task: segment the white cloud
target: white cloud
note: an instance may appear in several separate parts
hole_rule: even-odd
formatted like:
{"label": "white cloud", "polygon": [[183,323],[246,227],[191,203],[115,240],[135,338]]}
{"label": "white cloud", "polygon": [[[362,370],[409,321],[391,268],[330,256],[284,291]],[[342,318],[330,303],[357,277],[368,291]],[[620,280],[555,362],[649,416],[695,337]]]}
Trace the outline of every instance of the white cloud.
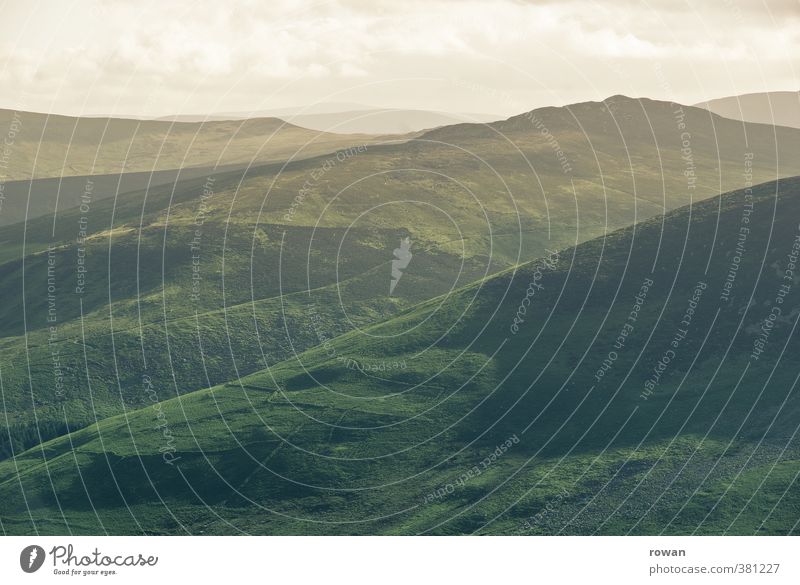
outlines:
{"label": "white cloud", "polygon": [[308,103],[333,95],[339,100],[399,106],[510,113],[508,103],[499,105],[489,92],[467,92],[446,80],[454,78],[509,94],[524,108],[600,97],[621,92],[659,97],[663,92],[653,71],[658,64],[676,89],[676,97],[688,102],[724,94],[796,87],[800,61],[800,3],[796,0],[689,0],[618,0],[614,3],[575,0],[485,1],[440,0],[296,2],[287,0],[218,2],[115,0],[111,2],[66,3],[46,0],[26,8],[6,9],[0,28],[6,42],[0,49],[0,81],[12,90],[7,100],[24,93],[27,107],[69,112],[88,111],[157,113],[265,108]]}

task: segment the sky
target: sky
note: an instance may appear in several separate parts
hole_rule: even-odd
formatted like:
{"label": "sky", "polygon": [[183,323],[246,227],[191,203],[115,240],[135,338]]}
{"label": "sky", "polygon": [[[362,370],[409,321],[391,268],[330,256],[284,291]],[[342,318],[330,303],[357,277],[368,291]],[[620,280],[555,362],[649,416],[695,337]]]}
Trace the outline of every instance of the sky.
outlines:
{"label": "sky", "polygon": [[800,89],[800,0],[393,0],[298,1],[294,0],[157,0],[13,0],[0,3],[0,82],[4,88],[0,107],[76,115],[124,115],[149,116],[303,108],[322,102],[467,113],[511,115],[539,107],[602,99],[618,93],[690,104],[722,96],[765,91]]}

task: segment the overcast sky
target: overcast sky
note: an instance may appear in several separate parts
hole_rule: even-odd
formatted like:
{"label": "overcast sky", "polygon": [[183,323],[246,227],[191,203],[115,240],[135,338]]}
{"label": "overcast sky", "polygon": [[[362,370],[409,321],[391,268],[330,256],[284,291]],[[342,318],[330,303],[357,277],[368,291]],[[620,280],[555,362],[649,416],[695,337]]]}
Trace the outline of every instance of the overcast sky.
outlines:
{"label": "overcast sky", "polygon": [[168,0],[11,0],[0,4],[0,81],[3,87],[1,107],[74,114],[153,115],[265,110],[326,102],[350,102],[379,106],[509,115],[537,107],[600,99],[619,93],[690,103],[731,94],[800,88],[800,0],[510,0],[492,1],[424,0],[305,2],[290,0]]}

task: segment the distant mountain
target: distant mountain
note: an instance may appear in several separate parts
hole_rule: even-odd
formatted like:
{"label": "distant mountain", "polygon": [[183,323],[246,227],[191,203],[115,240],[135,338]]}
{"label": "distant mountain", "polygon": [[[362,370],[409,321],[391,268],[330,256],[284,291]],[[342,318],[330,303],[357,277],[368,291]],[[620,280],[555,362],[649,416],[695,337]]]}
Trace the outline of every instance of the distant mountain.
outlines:
{"label": "distant mountain", "polygon": [[118,113],[83,114],[79,117],[92,118],[120,118],[138,120],[172,121],[187,122],[221,121],[276,117],[281,118],[287,117],[301,113],[311,114],[330,113],[336,113],[355,110],[377,110],[378,108],[354,102],[322,102],[301,107],[287,107],[268,109],[196,113],[176,114],[157,116],[147,116],[138,114]]}
{"label": "distant mountain", "polygon": [[778,92],[757,93],[721,98],[696,104],[696,106],[704,108],[725,117],[744,121],[800,128],[800,92],[792,91],[780,91]]}
{"label": "distant mountain", "polygon": [[380,109],[378,110],[356,110],[325,114],[299,114],[285,118],[292,123],[300,126],[327,132],[354,134],[405,134],[460,123],[478,123],[499,120],[500,116],[481,114],[468,114],[446,113],[418,110],[404,110]]}
{"label": "distant mountain", "polygon": [[357,109],[337,110],[332,106],[328,108],[290,109],[249,113],[221,113],[209,115],[178,115],[159,118],[161,120],[172,120],[184,122],[197,122],[246,119],[250,117],[268,115],[281,118],[294,125],[325,132],[341,134],[406,134],[448,125],[467,122],[479,123],[497,120],[502,116],[486,114],[469,114],[449,113],[421,110],[389,109],[361,107]]}
{"label": "distant mountain", "polygon": [[0,135],[7,136],[11,142],[3,156],[0,180],[20,180],[67,176],[160,171],[191,167],[246,165],[306,158],[349,146],[375,142],[376,137],[364,135],[340,135],[302,128],[274,117],[227,121],[197,122],[176,122],[114,118],[83,118],[0,109]]}
{"label": "distant mountain", "polygon": [[274,117],[285,118],[301,114],[327,114],[358,110],[378,110],[383,108],[376,107],[355,102],[319,102],[300,106],[265,109],[251,111],[217,112],[213,114],[216,116],[226,116],[230,119],[243,119],[257,117]]}

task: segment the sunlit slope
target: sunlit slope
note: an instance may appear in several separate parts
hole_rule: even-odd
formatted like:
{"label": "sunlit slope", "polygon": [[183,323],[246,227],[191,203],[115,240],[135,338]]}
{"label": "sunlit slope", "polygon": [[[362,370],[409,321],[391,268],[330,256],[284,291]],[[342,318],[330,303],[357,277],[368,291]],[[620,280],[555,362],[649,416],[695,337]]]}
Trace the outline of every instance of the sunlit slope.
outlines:
{"label": "sunlit slope", "polygon": [[[346,224],[372,205],[404,198],[438,206],[446,210],[471,207],[478,222],[486,212],[494,227],[517,231],[516,214],[523,216],[522,228],[560,231],[579,223],[588,230],[626,225],[673,208],[743,186],[746,171],[756,183],[797,174],[800,135],[796,129],[742,123],[714,115],[705,110],[672,103],[615,96],[602,102],[590,102],[557,108],[543,108],[492,124],[459,124],[433,130],[405,144],[376,147],[326,171],[308,190],[303,203],[292,212],[292,222],[315,223],[327,203],[332,205],[321,220]],[[275,186],[292,185],[287,193],[275,188],[265,207],[276,219],[284,214],[301,184],[289,173]]]}
{"label": "sunlit slope", "polygon": [[[318,314],[323,320],[322,333],[328,338],[389,318],[408,307],[559,248],[563,248],[713,193],[800,169],[798,131],[740,123],[714,116],[703,110],[661,102],[614,97],[603,102],[544,109],[489,125],[460,125],[439,129],[411,142],[359,145],[300,161],[256,166],[245,171],[209,170],[206,174],[115,196],[98,188],[87,206],[60,210],[58,214],[2,227],[0,254],[0,335],[0,355],[8,420],[0,420],[0,458],[121,411],[146,406],[151,397],[140,388],[143,375],[161,384],[160,400],[247,375],[320,342],[311,324]],[[389,296],[394,250],[408,236],[413,257]]]}
{"label": "sunlit slope", "polygon": [[[452,285],[449,279],[476,279],[484,274],[484,266],[467,258],[460,274],[448,269],[449,257],[420,250],[415,254],[414,267],[389,297],[392,250],[398,244],[389,230],[352,230],[341,247],[342,231],[326,228],[314,231],[271,225],[261,226],[257,248],[249,250],[250,227],[208,222],[202,226],[202,242],[196,255],[198,272],[192,271],[194,253],[187,243],[194,237],[192,229],[172,230],[166,244],[158,228],[111,236],[114,246],[101,238],[88,250],[85,274],[76,272],[75,250],[65,249],[28,256],[25,264],[7,265],[6,289],[19,295],[10,283],[25,281],[27,321],[20,310],[8,305],[3,310],[7,336],[0,341],[7,420],[14,436],[24,435],[24,448],[37,438],[36,429],[67,420],[73,429],[107,416],[146,405],[149,397],[141,391],[141,378],[146,375],[162,383],[161,399],[225,381],[264,367],[264,359],[281,359],[352,329],[383,319]],[[313,263],[311,277],[297,268],[308,265],[308,242],[316,248],[337,249],[343,265],[330,261]],[[60,269],[53,280],[63,295],[41,296],[35,292],[48,288],[50,258]],[[318,319],[318,333],[310,328]]]}
{"label": "sunlit slope", "polygon": [[371,142],[375,138],[367,135],[340,135],[302,128],[277,118],[202,122],[177,122],[115,118],[84,118],[0,109],[0,135],[7,139],[2,168],[3,179],[8,180],[131,172],[149,172],[191,167],[260,163],[313,156],[340,148]]}
{"label": "sunlit slope", "polygon": [[[0,347],[6,418],[0,422],[0,458],[49,438],[122,411],[147,405],[149,397],[140,390],[144,374],[163,383],[162,399],[229,380],[264,367],[264,358],[281,359],[318,343],[320,334],[330,338],[360,326],[385,319],[406,307],[496,271],[488,258],[461,256],[415,239],[413,267],[389,296],[393,251],[408,230],[368,225],[348,229],[257,223],[257,213],[228,216],[235,207],[235,186],[243,175],[229,172],[216,180],[206,177],[131,193],[121,199],[92,202],[88,210],[65,210],[54,219],[46,217],[5,228],[7,236],[20,245],[3,251],[10,258],[0,265],[0,286],[7,301],[0,309],[3,326]],[[310,330],[311,318],[321,320],[319,335]]]}
{"label": "sunlit slope", "polygon": [[4,529],[9,532],[220,533],[648,533],[792,533],[800,516],[797,493],[797,338],[793,334],[800,307],[794,263],[799,247],[800,179],[791,179],[725,195],[499,274],[420,305],[384,323],[353,332],[241,380],[114,417],[0,463]]}

